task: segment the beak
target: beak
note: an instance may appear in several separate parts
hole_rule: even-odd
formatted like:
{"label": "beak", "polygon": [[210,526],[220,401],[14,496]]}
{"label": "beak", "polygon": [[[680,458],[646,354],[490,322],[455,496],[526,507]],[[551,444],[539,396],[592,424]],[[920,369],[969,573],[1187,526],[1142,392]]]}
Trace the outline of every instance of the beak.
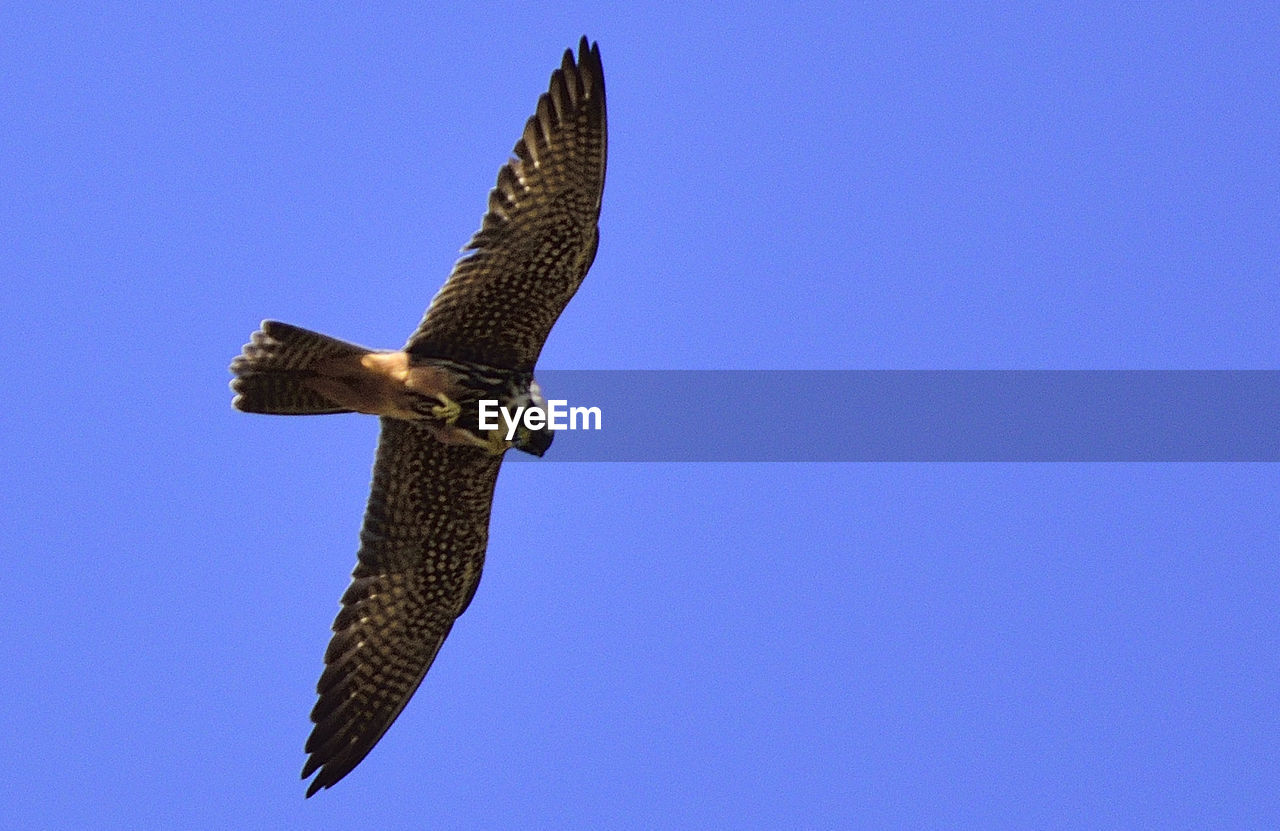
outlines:
{"label": "beak", "polygon": [[526,452],[541,458],[550,446],[554,437],[554,432],[550,430],[544,430],[530,433],[527,440],[520,448]]}

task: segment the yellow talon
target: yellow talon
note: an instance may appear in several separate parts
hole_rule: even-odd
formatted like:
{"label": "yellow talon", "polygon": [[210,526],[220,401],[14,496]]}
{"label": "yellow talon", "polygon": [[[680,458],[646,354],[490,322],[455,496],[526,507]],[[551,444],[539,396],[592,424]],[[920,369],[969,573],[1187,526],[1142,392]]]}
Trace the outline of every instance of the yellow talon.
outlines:
{"label": "yellow talon", "polygon": [[500,455],[508,449],[509,445],[505,439],[501,430],[494,430],[488,432],[486,449],[493,455]]}
{"label": "yellow talon", "polygon": [[431,412],[433,416],[443,421],[446,425],[453,426],[455,425],[461,412],[461,408],[459,404],[441,393],[435,396],[443,403],[432,408]]}

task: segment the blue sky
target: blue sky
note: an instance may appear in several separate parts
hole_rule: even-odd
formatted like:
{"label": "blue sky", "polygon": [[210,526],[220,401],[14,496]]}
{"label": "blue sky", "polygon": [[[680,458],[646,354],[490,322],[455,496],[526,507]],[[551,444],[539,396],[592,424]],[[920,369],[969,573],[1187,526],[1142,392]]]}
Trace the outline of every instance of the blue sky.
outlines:
{"label": "blue sky", "polygon": [[1274,464],[555,464],[506,465],[498,484],[485,580],[411,705],[371,756],[339,786],[305,802],[298,774],[324,645],[353,561],[377,428],[372,418],[269,419],[232,411],[225,367],[260,319],[270,316],[378,347],[401,345],[479,221],[486,193],[564,49],[584,33],[600,41],[609,89],[610,155],[598,261],[547,343],[540,366],[559,369],[1280,369],[1280,15],[1265,3],[763,4],[746,5],[469,4],[463,13],[409,3],[378,6],[105,4],[73,13],[14,3],[0,12],[0,233],[3,413],[4,701],[6,827],[194,828],[643,827],[1154,827],[1279,824],[1280,473]]}

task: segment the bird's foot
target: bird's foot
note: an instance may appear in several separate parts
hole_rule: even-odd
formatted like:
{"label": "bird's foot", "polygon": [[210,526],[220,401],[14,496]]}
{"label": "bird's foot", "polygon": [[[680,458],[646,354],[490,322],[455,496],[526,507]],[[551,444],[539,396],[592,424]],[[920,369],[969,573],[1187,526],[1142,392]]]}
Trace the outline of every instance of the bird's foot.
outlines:
{"label": "bird's foot", "polygon": [[501,429],[488,431],[484,447],[490,453],[494,455],[500,455],[506,451],[511,445],[504,437]]}
{"label": "bird's foot", "polygon": [[442,403],[431,408],[431,413],[434,417],[443,421],[446,425],[451,426],[455,425],[461,413],[461,408],[459,404],[443,394],[438,393],[435,397]]}

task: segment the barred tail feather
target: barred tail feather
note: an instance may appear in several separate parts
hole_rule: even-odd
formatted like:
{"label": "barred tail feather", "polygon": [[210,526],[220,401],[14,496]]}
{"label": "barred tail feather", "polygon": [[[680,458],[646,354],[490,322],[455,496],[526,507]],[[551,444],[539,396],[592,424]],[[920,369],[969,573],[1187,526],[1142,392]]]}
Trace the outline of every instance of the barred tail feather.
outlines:
{"label": "barred tail feather", "polygon": [[254,333],[240,355],[233,360],[230,369],[235,376],[230,385],[236,395],[232,403],[235,408],[244,412],[291,415],[325,414],[351,412],[348,408],[338,405],[315,389],[311,381],[318,377],[317,367],[322,362],[337,358],[362,356],[371,350],[312,331],[280,322],[267,320],[262,322],[260,330]]}

